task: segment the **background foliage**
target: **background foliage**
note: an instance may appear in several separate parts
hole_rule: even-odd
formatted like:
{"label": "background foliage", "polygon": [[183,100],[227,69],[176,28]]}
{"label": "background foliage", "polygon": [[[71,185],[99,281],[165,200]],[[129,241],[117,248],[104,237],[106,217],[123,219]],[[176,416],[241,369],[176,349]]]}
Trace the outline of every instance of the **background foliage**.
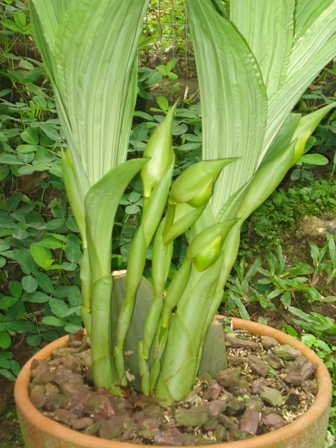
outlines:
{"label": "background foliage", "polygon": [[[71,214],[65,193],[60,165],[59,151],[64,146],[63,133],[56,115],[53,96],[38,54],[32,42],[27,6],[23,0],[1,0],[0,59],[0,347],[0,374],[14,381],[20,369],[12,343],[21,334],[27,344],[37,349],[43,341],[50,341],[81,326],[80,311],[79,267],[81,258],[81,246],[76,223]],[[291,172],[280,187],[247,221],[239,258],[232,273],[226,293],[225,312],[266,322],[283,322],[284,330],[300,338],[323,358],[335,378],[336,325],[335,300],[336,255],[334,234],[330,232],[323,243],[312,240],[297,241],[295,230],[306,215],[335,221],[336,115],[334,111],[320,124],[309,144],[312,149]],[[190,76],[194,66],[183,1],[152,1],[147,15],[143,41],[140,47],[141,65],[139,69],[139,102],[152,100],[152,87],[164,80],[170,80],[172,87],[184,75]],[[180,101],[173,127],[174,147],[178,163],[175,175],[200,159],[202,130],[199,105],[192,97]],[[136,177],[123,197],[117,219],[118,232],[114,240],[112,259],[114,269],[125,268],[130,245],[141,216],[142,204],[140,179]],[[130,141],[129,156],[141,154],[150,136],[161,121],[173,98],[158,96],[150,111],[147,106],[136,111]],[[320,105],[335,100],[336,66],[335,62],[323,71],[297,105],[297,110],[303,113],[314,110]],[[186,248],[185,240],[181,239],[175,247],[172,270],[178,268]],[[336,434],[335,423],[336,413],[334,404],[331,415],[331,433]],[[146,256],[151,260],[151,247]]]}

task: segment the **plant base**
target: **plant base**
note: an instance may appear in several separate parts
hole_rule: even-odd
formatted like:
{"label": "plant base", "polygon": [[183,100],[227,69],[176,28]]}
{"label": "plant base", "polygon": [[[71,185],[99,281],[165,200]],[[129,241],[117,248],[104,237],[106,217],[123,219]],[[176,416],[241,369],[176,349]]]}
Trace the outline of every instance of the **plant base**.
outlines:
{"label": "plant base", "polygon": [[[318,391],[315,401],[308,411],[294,422],[274,432],[243,441],[219,444],[226,448],[323,448],[325,441],[329,417],[332,387],[329,375],[325,366],[315,353],[293,338],[279,331],[266,326],[238,319],[233,319],[234,329],[245,329],[252,333],[271,336],[277,339],[282,344],[292,343],[310,360],[319,365],[316,376]],[[43,416],[33,405],[29,399],[28,390],[30,378],[30,366],[33,359],[46,359],[50,353],[61,346],[67,345],[69,337],[63,337],[44,348],[29,361],[22,369],[15,386],[15,399],[22,433],[27,448],[79,448],[83,447],[108,448],[128,448],[134,447],[134,444],[129,444],[101,439],[93,436],[88,436],[68,428]]]}

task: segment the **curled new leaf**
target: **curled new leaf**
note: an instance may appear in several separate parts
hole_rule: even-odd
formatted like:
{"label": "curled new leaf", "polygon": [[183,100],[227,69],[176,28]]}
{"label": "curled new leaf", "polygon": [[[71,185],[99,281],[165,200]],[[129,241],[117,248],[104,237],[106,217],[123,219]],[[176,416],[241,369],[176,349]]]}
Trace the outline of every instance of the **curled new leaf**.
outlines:
{"label": "curled new leaf", "polygon": [[298,162],[305,151],[305,147],[308,140],[311,135],[320,122],[328,112],[332,109],[336,107],[336,102],[334,102],[314,112],[302,117],[297,127],[292,140],[296,142],[295,147],[294,161],[293,165]]}
{"label": "curled new leaf", "polygon": [[226,159],[206,161],[199,162],[189,167],[177,178],[172,187],[171,191],[170,202],[175,203],[186,203],[191,206],[196,208],[201,206],[208,202],[212,194],[214,184],[218,176],[224,167],[237,159],[231,158],[230,159]]}
{"label": "curled new leaf", "polygon": [[174,152],[172,148],[172,126],[176,105],[174,105],[169,112],[162,123],[157,128],[147,143],[144,153],[144,157],[149,158],[149,162],[141,169],[141,176],[143,184],[144,198],[148,198],[156,185],[169,168],[174,158]]}
{"label": "curled new leaf", "polygon": [[219,257],[221,253],[222,245],[228,232],[237,220],[231,220],[223,223],[217,224],[207,228],[195,237],[191,243],[187,251],[186,257],[191,260],[197,270],[202,272],[215,263],[215,262]]}

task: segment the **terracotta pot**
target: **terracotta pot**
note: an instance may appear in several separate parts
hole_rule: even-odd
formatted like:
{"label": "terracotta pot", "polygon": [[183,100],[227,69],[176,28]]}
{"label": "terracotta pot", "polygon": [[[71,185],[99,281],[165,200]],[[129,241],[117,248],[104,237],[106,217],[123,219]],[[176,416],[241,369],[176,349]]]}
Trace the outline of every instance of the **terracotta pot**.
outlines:
{"label": "terracotta pot", "polygon": [[[318,393],[314,403],[309,410],[295,421],[284,427],[267,434],[250,439],[228,443],[216,444],[226,448],[323,448],[326,437],[332,393],[332,384],[326,367],[315,353],[297,340],[279,331],[267,326],[239,319],[233,319],[234,328],[245,329],[252,333],[271,336],[277,339],[283,344],[294,344],[310,360],[319,365],[316,375],[318,386]],[[45,359],[55,349],[68,344],[68,337],[66,336],[48,345],[27,362],[21,371],[15,385],[15,398],[19,420],[26,448],[135,448],[134,444],[110,441],[92,436],[88,436],[68,428],[44,416],[34,407],[29,398],[28,389],[30,378],[30,366],[33,359]],[[213,448],[213,445],[207,445],[206,448]]]}

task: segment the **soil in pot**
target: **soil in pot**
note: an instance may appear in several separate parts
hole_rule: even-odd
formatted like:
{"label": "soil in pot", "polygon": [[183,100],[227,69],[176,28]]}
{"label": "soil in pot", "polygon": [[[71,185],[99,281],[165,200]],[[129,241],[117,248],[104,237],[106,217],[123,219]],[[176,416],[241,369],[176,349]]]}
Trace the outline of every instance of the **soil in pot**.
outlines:
{"label": "soil in pot", "polygon": [[314,376],[317,366],[291,345],[281,345],[277,340],[267,336],[251,335],[242,329],[226,335],[229,369],[222,370],[216,379],[204,372],[195,382],[192,392],[182,402],[166,408],[162,401],[125,389],[122,397],[111,396],[105,388],[97,391],[93,388],[89,339],[82,331],[70,335],[70,347],[62,347],[53,352],[47,360],[34,360],[31,367],[30,398],[34,405],[46,416],[83,433],[108,439],[141,444],[168,445],[176,446],[187,445],[199,445],[234,441],[254,437],[283,427],[307,411],[313,402],[317,391],[317,385]]}

